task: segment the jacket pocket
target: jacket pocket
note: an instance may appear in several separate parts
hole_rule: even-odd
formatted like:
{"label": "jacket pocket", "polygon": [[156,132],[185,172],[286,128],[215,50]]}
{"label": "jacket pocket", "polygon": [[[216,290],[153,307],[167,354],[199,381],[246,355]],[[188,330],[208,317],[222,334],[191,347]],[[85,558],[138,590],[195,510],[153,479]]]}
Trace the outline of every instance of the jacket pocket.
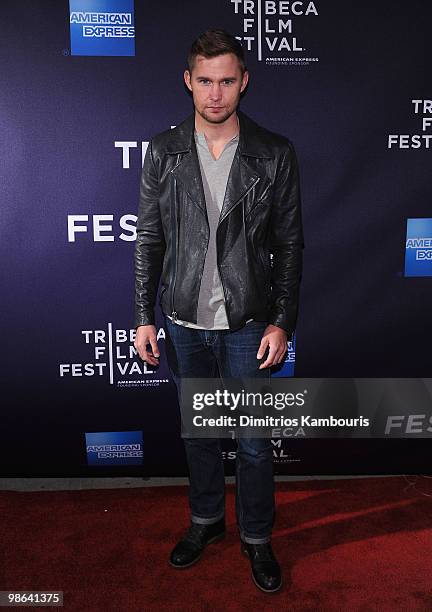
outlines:
{"label": "jacket pocket", "polygon": [[166,294],[168,287],[169,286],[165,286],[161,289],[159,297],[159,303],[162,307],[163,301],[163,299]]}
{"label": "jacket pocket", "polygon": [[251,208],[247,213],[245,216],[246,220],[252,213],[254,213],[256,209],[262,205],[267,198],[271,192],[271,189],[273,185],[270,181],[266,186],[261,194],[258,198],[253,204]]}
{"label": "jacket pocket", "polygon": [[258,250],[258,254],[262,269],[264,278],[267,281],[269,277],[270,271],[270,263],[269,256],[266,257],[266,255],[263,248],[259,248]]}
{"label": "jacket pocket", "polygon": [[258,256],[260,263],[261,267],[262,281],[262,289],[268,304],[270,298],[271,286],[271,277],[270,279],[271,271],[271,267],[270,262],[269,255],[266,256],[266,254],[263,248],[259,248],[258,252]]}

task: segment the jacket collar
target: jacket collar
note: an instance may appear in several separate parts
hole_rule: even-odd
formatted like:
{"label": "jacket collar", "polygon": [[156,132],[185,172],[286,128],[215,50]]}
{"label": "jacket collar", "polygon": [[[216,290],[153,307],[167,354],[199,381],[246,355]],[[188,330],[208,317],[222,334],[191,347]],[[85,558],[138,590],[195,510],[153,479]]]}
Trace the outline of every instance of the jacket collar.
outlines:
{"label": "jacket collar", "polygon": [[[240,110],[237,110],[240,128],[238,148],[241,155],[251,157],[272,159],[274,155],[271,149],[266,143],[262,137],[262,131],[259,125]],[[172,130],[170,134],[170,138],[166,146],[166,152],[172,154],[180,153],[190,151],[194,148],[195,113],[192,113],[181,123]]]}
{"label": "jacket collar", "polygon": [[[238,146],[231,166],[218,225],[226,218],[241,201],[244,196],[260,182],[264,184],[268,179],[256,170],[256,164],[248,162],[247,157],[262,158],[274,158],[273,153],[264,135],[265,131],[243,113],[238,111],[240,130]],[[169,138],[166,145],[166,154],[183,154],[171,172],[183,185],[193,202],[207,218],[206,204],[199,163],[194,136],[195,117],[193,113],[169,133]]]}

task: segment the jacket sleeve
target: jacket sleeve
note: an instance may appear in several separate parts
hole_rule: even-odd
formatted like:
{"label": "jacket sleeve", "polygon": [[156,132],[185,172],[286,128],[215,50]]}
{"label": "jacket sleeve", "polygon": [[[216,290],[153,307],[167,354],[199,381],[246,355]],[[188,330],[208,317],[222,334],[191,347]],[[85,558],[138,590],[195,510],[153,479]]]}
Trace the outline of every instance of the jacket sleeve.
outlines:
{"label": "jacket sleeve", "polygon": [[153,144],[150,140],[145,156],[140,183],[140,192],[136,242],[135,247],[135,326],[155,324],[155,316],[154,312],[160,276],[166,247],[163,230],[159,205],[159,181],[153,155]]}
{"label": "jacket sleeve", "polygon": [[291,142],[276,172],[274,196],[270,223],[269,246],[272,255],[270,308],[269,323],[283,328],[288,333],[288,339],[292,339],[296,324],[298,308],[299,288],[302,271],[302,250],[304,246],[302,222],[299,176],[297,157],[293,146]]}

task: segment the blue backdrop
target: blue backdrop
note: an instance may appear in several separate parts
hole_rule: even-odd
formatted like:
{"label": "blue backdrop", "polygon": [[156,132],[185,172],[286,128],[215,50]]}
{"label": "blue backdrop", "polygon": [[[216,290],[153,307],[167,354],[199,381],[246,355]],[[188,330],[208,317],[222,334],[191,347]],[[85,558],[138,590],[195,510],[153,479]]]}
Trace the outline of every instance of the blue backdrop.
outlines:
{"label": "blue backdrop", "polygon": [[[294,142],[300,163],[305,238],[304,267],[296,342],[280,375],[350,377],[428,377],[430,372],[432,263],[427,248],[432,229],[429,137],[432,133],[430,71],[429,26],[432,10],[424,1],[367,0],[349,7],[341,0],[322,2],[208,1],[70,0],[17,0],[2,3],[0,27],[1,52],[0,137],[2,175],[1,222],[3,372],[1,470],[3,475],[118,474],[186,474],[174,388],[165,362],[162,317],[158,314],[162,366],[155,372],[138,359],[133,348],[133,255],[141,164],[150,137],[182,121],[193,109],[182,78],[191,41],[208,27],[223,27],[242,39],[251,80],[240,108],[265,127],[286,135]],[[427,440],[304,440],[296,436],[286,441],[275,440],[275,469],[281,473],[374,473],[426,470],[429,464]],[[404,268],[408,219],[423,219],[422,244],[415,243],[414,274]],[[86,434],[99,433],[101,460],[98,465]],[[232,473],[236,448],[225,442],[226,473]]]}

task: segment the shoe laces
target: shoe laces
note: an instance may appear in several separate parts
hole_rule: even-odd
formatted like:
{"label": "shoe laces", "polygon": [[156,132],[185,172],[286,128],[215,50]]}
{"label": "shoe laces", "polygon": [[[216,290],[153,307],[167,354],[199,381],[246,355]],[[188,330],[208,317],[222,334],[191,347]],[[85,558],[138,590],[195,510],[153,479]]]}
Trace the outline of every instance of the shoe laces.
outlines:
{"label": "shoe laces", "polygon": [[199,547],[202,547],[203,541],[203,535],[206,529],[206,525],[202,524],[194,523],[192,522],[185,535],[183,539],[193,543],[194,544]]}
{"label": "shoe laces", "polygon": [[269,542],[265,543],[253,545],[255,550],[256,558],[261,561],[275,561],[275,559],[271,546]]}

